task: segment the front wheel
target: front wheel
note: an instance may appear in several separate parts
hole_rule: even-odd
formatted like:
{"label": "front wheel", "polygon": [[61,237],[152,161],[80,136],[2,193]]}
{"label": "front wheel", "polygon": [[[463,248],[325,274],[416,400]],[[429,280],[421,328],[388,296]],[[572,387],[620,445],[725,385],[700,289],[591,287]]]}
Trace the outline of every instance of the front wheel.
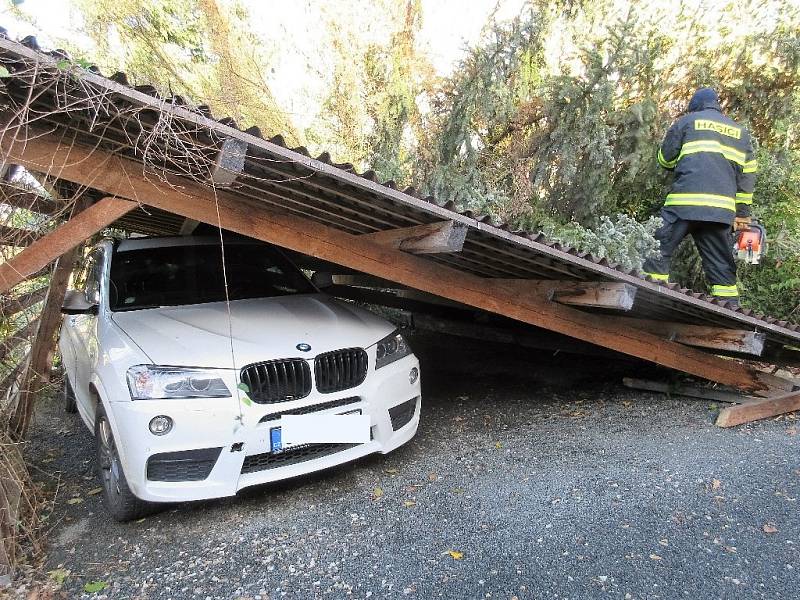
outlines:
{"label": "front wheel", "polygon": [[97,447],[97,469],[103,488],[106,507],[115,520],[122,522],[133,520],[149,514],[153,508],[152,504],[139,499],[132,492],[128,486],[121,464],[109,420],[101,403],[99,403],[95,423],[95,435]]}

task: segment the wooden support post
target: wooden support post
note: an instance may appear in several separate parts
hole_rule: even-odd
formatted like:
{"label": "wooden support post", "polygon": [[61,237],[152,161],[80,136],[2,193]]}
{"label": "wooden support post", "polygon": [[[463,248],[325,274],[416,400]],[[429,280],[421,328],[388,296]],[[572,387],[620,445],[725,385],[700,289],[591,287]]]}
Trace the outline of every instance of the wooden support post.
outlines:
{"label": "wooden support post", "polygon": [[628,311],[633,307],[637,288],[627,283],[611,282],[594,282],[572,281],[540,280],[500,279],[495,281],[514,287],[522,294],[527,294],[547,299],[562,304],[581,307],[600,308]]}
{"label": "wooden support post", "polygon": [[518,288],[451,268],[401,251],[382,246],[367,238],[350,234],[291,213],[270,211],[257,201],[250,201],[222,190],[213,191],[198,183],[182,178],[147,177],[141,164],[118,155],[109,154],[97,148],[67,143],[52,135],[22,136],[16,141],[12,131],[2,137],[2,150],[8,158],[31,169],[48,171],[55,176],[118,196],[132,198],[171,212],[304,253],[480,309],[496,313],[707,379],[753,391],[765,389],[754,369],[635,329],[608,324],[601,315],[594,315],[569,307],[520,294]]}
{"label": "wooden support post", "polygon": [[722,409],[717,418],[716,425],[720,427],[730,427],[754,421],[768,418],[793,411],[800,410],[800,391],[794,391],[773,397],[754,400]]}
{"label": "wooden support post", "polygon": [[4,293],[66,252],[74,248],[105,227],[137,206],[135,202],[112,197],[106,197],[88,208],[53,231],[41,238],[7,262],[0,264],[0,293]]}
{"label": "wooden support post", "polygon": [[467,233],[467,228],[464,224],[451,221],[444,221],[435,223],[377,232],[361,236],[381,245],[414,254],[454,253],[462,251]]}
{"label": "wooden support post", "polygon": [[[39,324],[30,352],[26,368],[21,378],[21,383],[16,405],[10,424],[10,429],[15,439],[24,439],[33,413],[34,402],[41,389],[49,383],[49,373],[51,368],[50,353],[53,347],[55,335],[61,322],[61,309],[71,274],[79,254],[81,240],[59,257],[51,275],[49,289],[39,319]],[[69,223],[81,216],[90,209],[88,197],[81,197],[76,201]]]}

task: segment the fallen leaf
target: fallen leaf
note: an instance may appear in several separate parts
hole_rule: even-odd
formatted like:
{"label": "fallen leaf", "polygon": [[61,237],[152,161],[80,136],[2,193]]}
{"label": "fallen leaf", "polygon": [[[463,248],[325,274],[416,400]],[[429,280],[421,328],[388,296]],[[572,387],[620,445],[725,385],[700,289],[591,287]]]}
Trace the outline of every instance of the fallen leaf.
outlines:
{"label": "fallen leaf", "polygon": [[385,472],[387,474],[394,475],[399,473],[398,469],[392,468],[388,469],[386,469]]}
{"label": "fallen leaf", "polygon": [[85,584],[83,588],[85,592],[90,593],[95,593],[103,590],[107,587],[107,583],[104,581],[93,581]]}
{"label": "fallen leaf", "polygon": [[712,479],[712,483],[711,488],[713,490],[717,490],[721,488],[722,482],[718,479],[714,478],[716,479]]}
{"label": "fallen leaf", "polygon": [[438,477],[436,473],[432,472],[428,474],[428,480],[432,482],[436,481]]}
{"label": "fallen leaf", "polygon": [[769,534],[773,534],[778,532],[777,526],[776,528],[775,525],[770,523],[765,523],[762,528],[765,533]]}
{"label": "fallen leaf", "polygon": [[67,569],[60,568],[48,572],[49,578],[55,582],[59,585],[63,585],[64,581],[71,575],[71,571]]}
{"label": "fallen leaf", "polygon": [[448,554],[455,560],[462,560],[464,556],[463,552],[455,550],[448,550],[447,554]]}
{"label": "fallen leaf", "polygon": [[653,560],[658,561],[662,560],[662,557],[656,554],[650,554],[649,557]]}
{"label": "fallen leaf", "polygon": [[74,497],[67,500],[67,504],[70,505],[76,505],[83,502],[82,498],[78,497]]}
{"label": "fallen leaf", "polygon": [[411,500],[407,500],[403,502],[403,504],[406,508],[410,508],[416,506],[416,502]]}
{"label": "fallen leaf", "polygon": [[103,487],[97,487],[92,489],[87,492],[87,495],[91,496],[99,494],[103,491]]}
{"label": "fallen leaf", "polygon": [[373,500],[377,500],[384,496],[384,491],[379,487],[375,487],[373,490],[372,496]]}
{"label": "fallen leaf", "polygon": [[502,443],[498,441],[499,442],[495,442],[494,446],[497,450],[498,449],[502,448]]}
{"label": "fallen leaf", "polygon": [[451,491],[456,494],[462,494],[464,493],[464,489],[460,488],[453,488]]}

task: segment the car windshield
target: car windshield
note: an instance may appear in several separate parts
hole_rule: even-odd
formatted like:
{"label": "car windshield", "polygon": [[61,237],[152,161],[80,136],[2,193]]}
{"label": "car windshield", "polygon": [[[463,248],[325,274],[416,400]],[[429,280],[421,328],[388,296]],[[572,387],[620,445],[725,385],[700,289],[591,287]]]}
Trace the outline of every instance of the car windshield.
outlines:
{"label": "car windshield", "polygon": [[[123,311],[164,306],[175,306],[223,301],[226,299],[221,247],[217,244],[168,246],[119,251],[113,255],[110,272],[109,303],[112,311]],[[315,289],[300,271],[275,249],[267,245],[233,243],[225,245],[225,260],[228,294],[231,300],[271,297],[304,293],[315,293]]]}

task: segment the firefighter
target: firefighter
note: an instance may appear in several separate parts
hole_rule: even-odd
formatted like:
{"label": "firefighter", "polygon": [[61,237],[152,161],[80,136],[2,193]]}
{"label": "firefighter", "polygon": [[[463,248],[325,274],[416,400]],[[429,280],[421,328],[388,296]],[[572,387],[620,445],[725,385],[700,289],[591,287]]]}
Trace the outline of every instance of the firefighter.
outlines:
{"label": "firefighter", "polygon": [[711,287],[711,294],[738,306],[738,296],[732,231],[748,228],[757,166],[749,132],[722,113],[717,94],[712,88],[701,88],[696,91],[688,106],[687,112],[670,127],[658,152],[657,159],[661,166],[675,172],[674,180],[661,212],[663,224],[654,234],[661,246],[660,258],[647,260],[644,265],[644,272],[659,281],[668,281],[672,255],[685,236],[690,233],[700,254],[707,282]]}

